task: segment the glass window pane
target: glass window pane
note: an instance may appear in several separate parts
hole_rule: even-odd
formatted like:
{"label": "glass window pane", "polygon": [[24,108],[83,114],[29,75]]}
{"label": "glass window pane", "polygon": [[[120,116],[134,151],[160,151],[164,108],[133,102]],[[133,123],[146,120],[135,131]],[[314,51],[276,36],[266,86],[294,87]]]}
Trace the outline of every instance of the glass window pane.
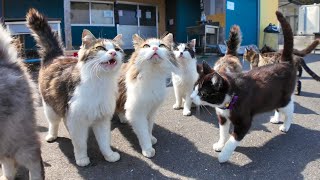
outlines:
{"label": "glass window pane", "polygon": [[113,6],[112,4],[98,3],[92,3],[91,6],[91,23],[94,24],[113,24],[113,17],[114,13],[113,10]]}
{"label": "glass window pane", "polygon": [[89,11],[89,3],[79,2],[71,2],[71,24],[90,24]]}
{"label": "glass window pane", "polygon": [[140,5],[139,7],[141,11],[140,25],[143,26],[156,26],[156,7],[150,6],[144,6]]}

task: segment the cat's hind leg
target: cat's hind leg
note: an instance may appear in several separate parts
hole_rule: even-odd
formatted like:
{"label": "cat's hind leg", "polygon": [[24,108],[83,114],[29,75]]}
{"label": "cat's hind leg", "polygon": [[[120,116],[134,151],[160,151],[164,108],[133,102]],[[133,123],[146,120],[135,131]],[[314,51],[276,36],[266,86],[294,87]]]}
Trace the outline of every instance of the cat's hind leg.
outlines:
{"label": "cat's hind leg", "polygon": [[282,119],[282,115],[279,111],[279,109],[276,109],[275,112],[274,116],[270,119],[270,122],[274,124],[278,124],[281,120]]}
{"label": "cat's hind leg", "polygon": [[287,132],[289,129],[292,123],[293,116],[294,110],[294,103],[293,96],[287,106],[284,107],[279,109],[280,113],[282,113],[284,116],[284,122],[280,127],[279,129],[283,132]]}
{"label": "cat's hind leg", "polygon": [[0,178],[0,180],[13,180],[15,179],[16,171],[16,167],[15,160],[10,158],[4,158],[2,160],[1,158],[2,170],[3,175]]}
{"label": "cat's hind leg", "polygon": [[33,147],[25,147],[20,149],[15,157],[17,164],[21,165],[25,167],[29,170],[29,179],[32,180],[43,180],[45,175],[44,170],[43,164],[41,156],[41,152],[39,148],[38,150]]}
{"label": "cat's hind leg", "polygon": [[100,150],[104,157],[106,161],[111,162],[115,162],[119,160],[120,159],[120,155],[118,152],[114,152],[111,148],[111,118],[109,117],[105,118],[107,119],[101,120],[97,120],[93,123],[92,128],[99,146]]}
{"label": "cat's hind leg", "polygon": [[46,137],[46,141],[49,142],[51,142],[57,139],[58,133],[59,125],[61,121],[61,117],[55,113],[51,106],[47,105],[43,100],[43,103],[44,113],[49,124],[49,131]]}

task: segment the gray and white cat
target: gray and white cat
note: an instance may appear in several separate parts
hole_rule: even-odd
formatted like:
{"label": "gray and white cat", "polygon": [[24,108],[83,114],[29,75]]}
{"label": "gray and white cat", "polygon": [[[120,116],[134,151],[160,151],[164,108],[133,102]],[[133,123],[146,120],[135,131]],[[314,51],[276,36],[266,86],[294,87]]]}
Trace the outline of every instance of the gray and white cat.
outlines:
{"label": "gray and white cat", "polygon": [[182,104],[184,100],[183,109],[183,115],[186,116],[190,116],[191,114],[191,108],[192,102],[190,98],[191,93],[192,94],[194,86],[199,76],[197,72],[197,60],[195,56],[195,51],[196,39],[192,39],[189,43],[182,43],[178,45],[174,48],[174,54],[180,66],[179,65],[179,70],[176,71],[172,73],[172,80],[175,94],[176,102],[173,106],[173,108],[177,110],[182,108]]}
{"label": "gray and white cat", "polygon": [[75,157],[77,165],[82,166],[87,166],[90,162],[87,152],[87,146],[88,130],[91,126],[94,133],[101,151],[105,159],[110,162],[114,162],[120,159],[119,153],[113,151],[110,146],[111,132],[110,124],[115,110],[118,91],[118,76],[124,54],[120,47],[122,35],[119,35],[112,40],[102,39],[96,39],[90,31],[84,30],[82,34],[82,45],[78,53],[79,57],[75,58],[67,57],[63,56],[63,48],[59,39],[55,35],[51,29],[45,17],[32,8],[27,15],[28,26],[32,31],[38,45],[41,49],[39,53],[42,59],[39,77],[39,88],[41,93],[45,114],[49,123],[49,132],[46,138],[47,141],[54,141],[57,137],[59,124],[62,118],[68,130],[73,144]]}
{"label": "gray and white cat", "polygon": [[177,64],[172,51],[173,35],[170,33],[161,39],[153,38],[147,39],[145,40],[136,34],[133,37],[133,41],[135,50],[128,63],[122,65],[121,74],[119,81],[119,90],[120,94],[117,101],[117,112],[121,121],[123,122],[128,121],[131,125],[139,140],[143,155],[149,158],[155,156],[155,149],[151,146],[157,142],[157,140],[152,134],[154,122],[155,114],[158,109],[165,98],[166,90],[166,79],[177,65]]}
{"label": "gray and white cat", "polygon": [[35,97],[35,87],[26,69],[23,64],[22,59],[19,58],[17,50],[13,44],[12,45],[13,40],[8,32],[0,25],[0,159],[3,174],[0,178],[2,180],[11,180],[15,179],[17,165],[21,165],[25,167],[29,170],[30,179],[35,180],[39,180],[44,179],[44,170],[41,157],[40,143],[36,130],[36,120],[34,104]]}

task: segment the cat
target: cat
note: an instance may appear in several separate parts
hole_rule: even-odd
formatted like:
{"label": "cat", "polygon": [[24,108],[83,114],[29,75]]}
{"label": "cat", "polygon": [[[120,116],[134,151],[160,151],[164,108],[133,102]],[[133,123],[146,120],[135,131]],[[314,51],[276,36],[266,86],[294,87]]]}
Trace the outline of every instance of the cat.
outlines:
{"label": "cat", "polygon": [[233,72],[241,72],[242,70],[242,66],[240,61],[238,57],[237,58],[238,53],[237,52],[240,46],[241,42],[241,34],[240,27],[236,25],[232,26],[229,32],[229,39],[227,42],[227,50],[226,55],[222,57],[216,62],[214,66],[214,70],[220,73]]}
{"label": "cat", "polygon": [[194,85],[196,82],[198,78],[197,67],[197,60],[195,56],[195,51],[196,39],[192,39],[189,43],[182,43],[177,45],[174,49],[174,54],[176,59],[180,66],[179,70],[175,72],[172,72],[172,80],[176,101],[172,108],[176,110],[181,109],[182,104],[182,100],[184,100],[183,113],[184,116],[190,116],[191,114],[191,108],[192,102],[190,98],[190,96],[193,90]]}
{"label": "cat", "polygon": [[2,168],[2,173],[1,180],[14,180],[15,178],[17,165],[21,165],[25,167],[29,170],[29,178],[33,180],[40,180],[44,179],[44,169],[41,156],[41,152],[39,138],[36,132],[36,111],[35,113],[36,90],[35,86],[22,60],[19,56],[19,53],[13,43],[13,39],[8,31],[7,32],[1,24],[0,29],[0,130],[0,161]]}
{"label": "cat", "polygon": [[92,127],[100,149],[106,161],[113,162],[118,161],[120,157],[119,153],[113,151],[110,146],[111,132],[110,122],[115,111],[118,88],[117,81],[124,54],[120,46],[122,35],[117,35],[113,40],[101,39],[96,39],[92,33],[88,30],[83,30],[82,37],[82,44],[78,54],[78,58],[63,56],[63,47],[61,41],[51,29],[45,17],[33,8],[27,13],[27,22],[37,43],[40,48],[39,53],[41,57],[41,67],[39,75],[39,87],[43,102],[44,112],[49,124],[49,132],[45,139],[49,142],[54,141],[57,137],[59,125],[62,118],[68,130],[73,144],[76,163],[79,166],[85,166],[89,164],[90,160],[87,154],[87,148],[88,128]]}
{"label": "cat", "polygon": [[[263,46],[265,47],[261,50],[266,53],[261,54],[256,52],[253,48],[250,47],[245,49],[245,52],[243,58],[251,63],[250,64],[251,69],[257,67],[263,66],[269,64],[279,63],[281,60],[281,51],[279,52],[265,52],[268,51],[274,51],[273,49],[267,46]],[[302,57],[311,52],[319,43],[319,40],[316,40],[305,49],[301,51],[294,49],[293,54],[294,54],[293,59],[298,69],[298,77],[300,78],[302,74],[302,68],[305,69],[308,74],[313,78],[318,81],[320,81],[320,77],[309,68]],[[301,81],[297,78],[296,95],[300,95],[302,86]]]}
{"label": "cat", "polygon": [[[276,109],[275,115],[270,122],[278,122],[284,117],[284,122],[279,129],[284,132],[288,131],[292,122],[294,106],[293,99],[293,95],[296,79],[296,68],[293,62],[292,51],[293,53],[293,34],[290,25],[278,10],[276,14],[283,29],[284,39],[284,49],[281,55],[281,62],[256,68],[246,72],[238,73],[230,73],[220,74],[204,62],[201,69],[201,75],[196,84],[195,89],[191,96],[193,102],[197,105],[205,105],[215,107],[219,122],[220,136],[219,141],[213,145],[214,151],[221,151],[218,157],[220,163],[228,161],[233,152],[250,129],[252,121],[254,115]],[[232,134],[228,140],[229,129],[231,122],[234,126]]]}
{"label": "cat", "polygon": [[164,100],[166,92],[166,80],[170,75],[170,74],[178,65],[175,59],[172,49],[173,39],[173,35],[169,33],[161,39],[151,38],[144,40],[138,34],[133,35],[134,51],[130,58],[128,63],[123,64],[121,68],[121,74],[119,80],[119,96],[117,102],[117,111],[120,121],[123,123],[128,121],[131,125],[138,138],[141,149],[144,156],[150,158],[155,155],[155,149],[151,146],[157,142],[157,140],[152,134],[154,122],[155,114],[160,105]]}

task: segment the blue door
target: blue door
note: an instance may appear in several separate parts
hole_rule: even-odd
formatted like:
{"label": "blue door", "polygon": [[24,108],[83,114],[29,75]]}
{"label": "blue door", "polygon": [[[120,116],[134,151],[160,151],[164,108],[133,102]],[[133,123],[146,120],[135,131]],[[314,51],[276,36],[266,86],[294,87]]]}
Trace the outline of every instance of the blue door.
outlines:
{"label": "blue door", "polygon": [[239,25],[242,32],[242,45],[246,45],[253,44],[257,45],[258,39],[258,16],[259,18],[258,10],[259,0],[227,0],[226,3],[226,35],[226,39],[228,39],[230,27],[235,24]]}

